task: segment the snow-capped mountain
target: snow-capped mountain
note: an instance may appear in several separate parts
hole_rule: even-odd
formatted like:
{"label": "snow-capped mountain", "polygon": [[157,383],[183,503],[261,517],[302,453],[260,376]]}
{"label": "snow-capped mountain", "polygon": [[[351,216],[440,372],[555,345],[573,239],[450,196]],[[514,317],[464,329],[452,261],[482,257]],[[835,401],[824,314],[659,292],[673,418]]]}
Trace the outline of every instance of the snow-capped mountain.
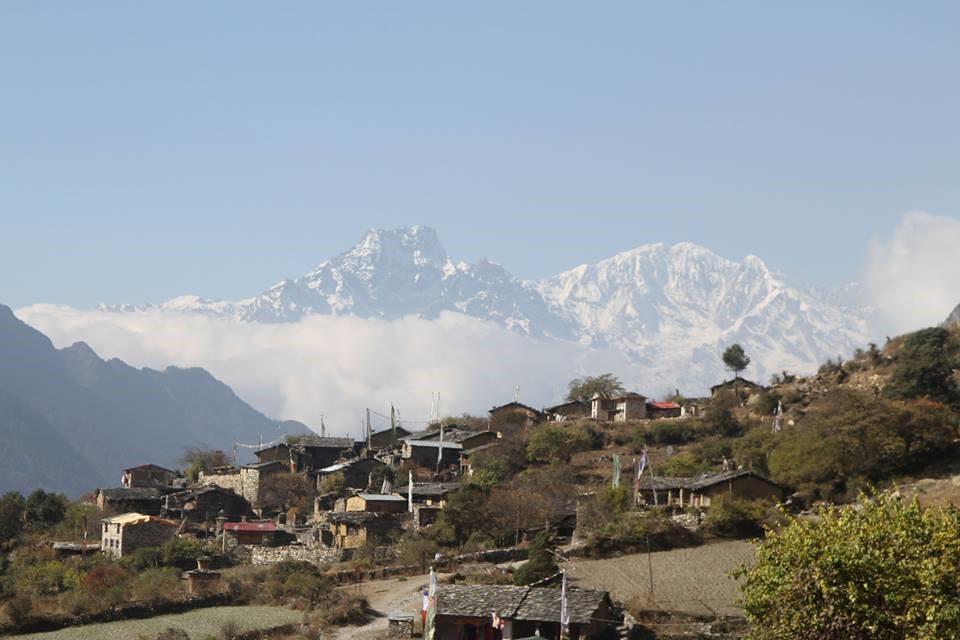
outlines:
{"label": "snow-capped mountain", "polygon": [[748,372],[764,382],[773,371],[809,371],[828,358],[848,353],[867,342],[866,311],[854,304],[855,289],[820,290],[791,283],[783,276],[773,273],[761,259],[750,255],[741,263],[727,260],[696,244],[682,243],[671,246],[660,244],[645,245],[591,265],[582,265],[542,282],[537,288],[557,313],[567,315],[594,344],[614,347],[628,354],[632,361],[677,380],[678,385],[690,384],[702,389],[706,381],[717,381],[726,375],[719,355],[731,343],[741,343],[755,363]]}
{"label": "snow-capped mountain", "polygon": [[301,278],[284,280],[258,296],[237,302],[207,300],[185,295],[159,305],[100,307],[111,311],[134,311],[156,308],[167,312],[197,313],[249,322],[288,322],[316,313],[392,319],[411,314],[430,319],[447,310],[490,321],[533,338],[572,341],[619,350],[638,366],[640,380],[673,380],[680,388],[701,391],[725,376],[719,355],[728,344],[740,342],[755,362],[747,373],[765,381],[769,374],[784,369],[799,372],[809,371],[828,358],[847,353],[868,342],[867,311],[856,302],[856,286],[832,289],[803,286],[771,271],[761,259],[750,255],[741,263],[728,260],[692,243],[645,245],[591,265],[582,265],[538,283],[520,281],[497,264],[484,260],[472,265],[450,259],[432,229],[423,226],[394,230],[371,230],[353,249],[322,263]]}
{"label": "snow-capped mountain", "polygon": [[515,278],[501,266],[484,259],[474,264],[456,263],[449,258],[432,227],[416,226],[411,228],[391,230],[372,229],[351,250],[321,263],[301,278],[283,280],[258,296],[236,302],[208,300],[193,296],[182,296],[158,305],[100,305],[101,309],[115,311],[140,311],[152,309],[186,313],[195,313],[255,322],[293,322],[313,313],[394,319],[408,315],[434,319],[441,311],[452,311],[495,322],[525,335],[572,340],[578,337],[577,329],[562,317],[550,311],[536,288]]}

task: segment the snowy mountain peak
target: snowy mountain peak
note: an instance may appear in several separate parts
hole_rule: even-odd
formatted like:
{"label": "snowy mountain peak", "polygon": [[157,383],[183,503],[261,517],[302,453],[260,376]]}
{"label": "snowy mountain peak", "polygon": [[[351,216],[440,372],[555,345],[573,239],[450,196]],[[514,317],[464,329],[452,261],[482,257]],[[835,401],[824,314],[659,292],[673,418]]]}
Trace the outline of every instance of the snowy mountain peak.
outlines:
{"label": "snowy mountain peak", "polygon": [[[163,310],[182,313],[199,313],[243,321],[272,322],[295,321],[313,313],[391,319],[413,314],[428,319],[448,310],[492,322],[526,335],[609,347],[627,356],[653,379],[671,379],[680,387],[702,389],[725,376],[719,354],[729,343],[740,342],[756,364],[747,373],[759,379],[779,370],[808,371],[830,356],[850,352],[867,341],[866,311],[855,303],[854,289],[816,288],[793,284],[753,254],[736,263],[692,242],[644,244],[592,264],[584,264],[537,283],[522,282],[497,263],[484,259],[472,264],[450,259],[432,227],[419,226],[390,230],[372,229],[350,250],[325,261],[299,279],[285,279],[256,297],[236,302],[204,300],[195,296],[181,296],[159,306]],[[139,311],[145,307],[109,307],[116,311]]]}

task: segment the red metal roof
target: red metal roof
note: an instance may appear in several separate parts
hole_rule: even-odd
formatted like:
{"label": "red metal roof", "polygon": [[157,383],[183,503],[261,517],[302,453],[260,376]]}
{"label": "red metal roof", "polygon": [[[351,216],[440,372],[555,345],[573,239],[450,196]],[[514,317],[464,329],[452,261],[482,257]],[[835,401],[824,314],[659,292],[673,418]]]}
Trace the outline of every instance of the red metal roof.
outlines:
{"label": "red metal roof", "polygon": [[679,409],[681,408],[679,404],[672,402],[649,402],[648,405],[653,408],[666,410],[669,409]]}
{"label": "red metal roof", "polygon": [[276,524],[272,522],[239,522],[229,523],[230,522],[224,524],[224,529],[227,531],[244,532],[262,532],[266,533],[275,532],[277,528]]}

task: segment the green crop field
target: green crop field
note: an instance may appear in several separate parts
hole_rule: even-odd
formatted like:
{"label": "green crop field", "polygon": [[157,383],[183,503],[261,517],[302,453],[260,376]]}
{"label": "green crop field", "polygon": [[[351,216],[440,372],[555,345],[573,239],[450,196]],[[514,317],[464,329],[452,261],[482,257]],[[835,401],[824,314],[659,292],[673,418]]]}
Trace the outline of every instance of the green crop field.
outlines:
{"label": "green crop field", "polygon": [[224,606],[199,609],[185,613],[160,616],[146,619],[121,621],[68,628],[53,632],[37,633],[14,636],[19,640],[134,640],[142,636],[152,638],[169,627],[178,628],[188,632],[192,640],[202,639],[212,635],[217,635],[224,625],[231,623],[239,630],[246,631],[271,628],[285,624],[296,623],[302,621],[302,613],[278,607],[260,606]]}

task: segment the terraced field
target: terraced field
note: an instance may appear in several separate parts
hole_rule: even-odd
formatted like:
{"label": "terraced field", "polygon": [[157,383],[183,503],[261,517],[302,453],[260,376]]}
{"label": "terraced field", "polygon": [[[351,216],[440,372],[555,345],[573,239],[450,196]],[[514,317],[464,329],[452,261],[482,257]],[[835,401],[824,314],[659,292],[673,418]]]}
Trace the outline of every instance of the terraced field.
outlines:
{"label": "terraced field", "polygon": [[[743,615],[737,604],[738,584],[730,575],[740,565],[752,562],[755,554],[755,545],[744,541],[723,541],[692,548],[651,553],[650,561],[645,554],[633,554],[615,558],[596,560],[577,559],[564,565],[576,586],[608,590],[615,601],[627,602],[637,601],[643,604],[643,608],[704,617]],[[653,592],[651,596],[649,565],[653,567]]]}
{"label": "terraced field", "polygon": [[225,625],[231,623],[239,630],[246,631],[271,628],[302,621],[302,613],[278,607],[260,606],[230,606],[198,609],[185,613],[160,616],[146,619],[121,621],[68,628],[57,631],[13,636],[18,640],[134,640],[141,636],[151,638],[171,627],[184,630],[195,640],[218,634]]}

